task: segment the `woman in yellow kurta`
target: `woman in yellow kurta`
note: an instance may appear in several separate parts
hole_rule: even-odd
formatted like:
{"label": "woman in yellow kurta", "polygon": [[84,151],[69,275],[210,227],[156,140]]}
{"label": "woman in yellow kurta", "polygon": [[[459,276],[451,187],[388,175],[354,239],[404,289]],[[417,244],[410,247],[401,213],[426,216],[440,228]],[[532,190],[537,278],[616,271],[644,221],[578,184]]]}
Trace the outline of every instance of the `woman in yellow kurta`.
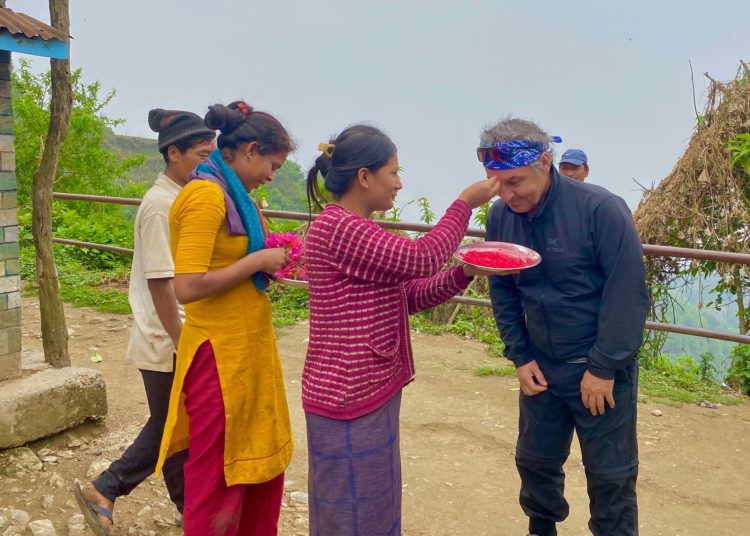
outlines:
{"label": "woman in yellow kurta", "polygon": [[171,243],[175,264],[175,296],[185,305],[186,319],[179,342],[175,376],[157,472],[167,455],[186,448],[190,452],[185,467],[184,533],[189,536],[275,535],[283,492],[283,472],[290,462],[293,448],[285,389],[272,325],[270,300],[264,291],[268,280],[264,273],[273,273],[288,261],[284,248],[262,249],[266,231],[262,216],[247,192],[271,180],[293,147],[288,133],[274,117],[238,101],[226,106],[211,106],[205,120],[208,127],[220,130],[217,149],[195,172],[174,203],[170,216]]}

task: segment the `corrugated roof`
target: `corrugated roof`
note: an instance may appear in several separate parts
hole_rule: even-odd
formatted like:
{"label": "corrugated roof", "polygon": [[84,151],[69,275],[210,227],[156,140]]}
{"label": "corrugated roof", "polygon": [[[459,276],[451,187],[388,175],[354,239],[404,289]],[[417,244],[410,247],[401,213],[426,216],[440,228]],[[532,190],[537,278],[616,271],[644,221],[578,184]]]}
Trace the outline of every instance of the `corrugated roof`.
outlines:
{"label": "corrugated roof", "polygon": [[8,8],[0,8],[0,29],[4,29],[14,35],[22,35],[28,38],[34,38],[38,37],[44,40],[55,39],[61,41],[68,41],[68,36],[63,32],[54,28],[49,25],[23,13],[17,13]]}

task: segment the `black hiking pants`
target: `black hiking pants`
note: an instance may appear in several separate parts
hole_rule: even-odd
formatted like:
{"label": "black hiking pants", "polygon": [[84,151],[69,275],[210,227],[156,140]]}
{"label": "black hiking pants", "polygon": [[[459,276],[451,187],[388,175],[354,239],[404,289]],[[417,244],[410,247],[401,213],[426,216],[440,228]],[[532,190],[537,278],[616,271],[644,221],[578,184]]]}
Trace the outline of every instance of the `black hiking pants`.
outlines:
{"label": "black hiking pants", "polygon": [[[175,373],[140,370],[143,380],[150,412],[150,417],[132,444],[125,450],[120,459],[116,460],[93,483],[96,489],[109,500],[114,502],[118,497],[127,495],[148,477],[154,474],[169,406],[170,394]],[[171,499],[181,514],[183,510],[184,498],[184,486],[183,465],[187,458],[187,450],[174,454],[165,461],[163,469],[164,480]]]}
{"label": "black hiking pants", "polygon": [[614,389],[615,409],[606,406],[605,415],[593,416],[583,405],[580,394],[580,383],[586,368],[586,363],[570,363],[541,360],[538,363],[548,383],[548,390],[535,396],[520,395],[519,434],[516,453],[516,464],[521,478],[520,505],[529,519],[529,533],[541,536],[556,536],[556,522],[562,522],[569,514],[569,506],[564,497],[564,476],[563,466],[569,455],[574,429],[579,439],[590,502],[590,515],[589,528],[594,536],[634,536],[638,534],[636,487],[638,460],[636,433],[636,411],[638,366],[635,360],[626,370],[616,372]]}

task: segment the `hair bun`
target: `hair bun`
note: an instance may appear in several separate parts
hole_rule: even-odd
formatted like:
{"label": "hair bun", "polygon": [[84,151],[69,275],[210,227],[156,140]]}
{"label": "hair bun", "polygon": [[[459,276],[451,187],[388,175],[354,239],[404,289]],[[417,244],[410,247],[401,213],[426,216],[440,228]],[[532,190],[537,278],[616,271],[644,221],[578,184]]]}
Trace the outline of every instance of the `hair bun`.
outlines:
{"label": "hair bun", "polygon": [[235,108],[234,109],[221,104],[210,106],[205,118],[205,122],[209,129],[219,130],[223,133],[229,133],[245,122],[245,116],[239,109]]}
{"label": "hair bun", "polygon": [[325,178],[329,171],[331,167],[331,160],[324,152],[316,158],[315,162],[315,166],[319,171],[321,175]]}

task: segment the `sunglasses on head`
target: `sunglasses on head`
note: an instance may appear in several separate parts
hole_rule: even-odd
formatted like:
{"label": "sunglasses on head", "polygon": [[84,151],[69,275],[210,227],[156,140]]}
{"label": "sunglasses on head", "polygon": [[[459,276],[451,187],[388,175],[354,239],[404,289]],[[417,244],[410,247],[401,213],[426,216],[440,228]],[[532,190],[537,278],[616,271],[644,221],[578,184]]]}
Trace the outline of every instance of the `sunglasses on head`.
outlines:
{"label": "sunglasses on head", "polygon": [[533,150],[543,152],[544,150],[541,144],[534,143],[523,147],[480,147],[476,150],[479,161],[484,163],[489,161],[498,162],[506,162],[511,161],[515,154],[520,151]]}

